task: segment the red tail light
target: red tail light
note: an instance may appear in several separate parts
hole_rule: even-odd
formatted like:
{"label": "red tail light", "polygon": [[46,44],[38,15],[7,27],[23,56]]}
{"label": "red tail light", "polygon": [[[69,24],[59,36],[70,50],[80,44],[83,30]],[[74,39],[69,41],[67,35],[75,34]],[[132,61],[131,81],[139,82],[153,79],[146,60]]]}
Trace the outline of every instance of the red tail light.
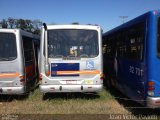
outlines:
{"label": "red tail light", "polygon": [[39,77],[39,81],[43,80],[42,79],[42,74],[40,74]]}
{"label": "red tail light", "polygon": [[105,75],[101,73],[100,76],[100,80],[103,81],[105,76],[103,76]]}
{"label": "red tail light", "polygon": [[147,83],[148,87],[148,91],[152,91],[155,90],[155,86],[154,88],[155,84],[153,81],[150,81]]}
{"label": "red tail light", "polygon": [[19,76],[21,84],[24,85],[25,83],[25,76],[21,75],[23,76]]}
{"label": "red tail light", "polygon": [[149,83],[148,81],[148,86],[154,86],[156,84],[152,81],[150,81]]}

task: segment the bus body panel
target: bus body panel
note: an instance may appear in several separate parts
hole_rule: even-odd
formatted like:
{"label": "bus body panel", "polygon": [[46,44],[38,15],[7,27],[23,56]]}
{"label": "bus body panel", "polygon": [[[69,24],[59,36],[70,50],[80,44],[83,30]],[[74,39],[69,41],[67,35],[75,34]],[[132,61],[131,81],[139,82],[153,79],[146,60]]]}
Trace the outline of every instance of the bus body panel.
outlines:
{"label": "bus body panel", "polygon": [[[101,29],[98,27],[78,25],[55,25],[51,26],[48,26],[48,30],[66,29],[81,30],[96,30],[98,33],[98,42],[99,52],[98,56],[91,58],[80,58],[76,57],[70,58],[48,58],[49,63],[50,67],[50,75],[46,77],[45,70],[45,57],[43,53],[44,49],[44,29],[42,29],[41,43],[40,60],[39,66],[40,70],[41,77],[42,80],[39,87],[40,87],[40,91],[44,93],[51,92],[92,92],[99,91],[103,88],[102,82],[103,81],[99,79],[102,77],[102,57],[101,50],[102,52],[101,44],[102,46],[101,39]],[[87,66],[91,64],[92,65],[91,69],[89,66]]]}
{"label": "bus body panel", "polygon": [[[1,61],[0,59],[0,94],[24,94],[28,91],[30,91],[27,89],[29,85],[30,86],[27,82],[28,80],[26,76],[26,72],[28,71],[33,72],[35,69],[33,64],[32,66],[34,67],[27,68],[27,66],[25,64],[24,54],[23,45],[22,36],[27,36],[32,38],[32,34],[21,30],[19,29],[0,29],[0,34],[14,34],[15,38],[14,40],[15,40],[16,47],[14,48],[8,48],[12,51],[16,51],[17,53],[17,55],[15,59],[13,60],[2,60],[5,59],[0,56]],[[5,53],[3,56],[5,56],[9,55],[9,53]],[[5,43],[3,44],[7,47],[8,43]],[[0,39],[1,40],[7,39],[8,38],[1,38]],[[9,49],[4,46],[1,46],[5,49]],[[25,70],[28,69],[27,71]]]}
{"label": "bus body panel", "polygon": [[160,12],[158,11],[153,11],[155,12],[150,12],[149,24],[148,27],[149,25],[148,29],[151,31],[148,33],[148,54],[147,58],[148,60],[147,66],[148,70],[148,82],[154,82],[154,90],[152,92],[155,94],[153,95],[148,95],[147,98],[147,106],[152,107],[160,107],[160,73],[159,75],[160,67],[160,59],[157,54],[157,43],[158,26],[157,28],[158,23],[158,19],[160,16]]}

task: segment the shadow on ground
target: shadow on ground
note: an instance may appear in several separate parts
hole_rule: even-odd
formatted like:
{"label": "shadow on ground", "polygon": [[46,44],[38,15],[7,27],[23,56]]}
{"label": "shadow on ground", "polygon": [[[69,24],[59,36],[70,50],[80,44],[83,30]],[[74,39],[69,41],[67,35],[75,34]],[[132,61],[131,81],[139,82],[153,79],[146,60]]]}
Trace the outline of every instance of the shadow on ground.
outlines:
{"label": "shadow on ground", "polygon": [[28,98],[28,95],[0,95],[0,102],[11,102],[15,100],[24,100]]}
{"label": "shadow on ground", "polygon": [[156,117],[160,118],[160,109],[145,108],[145,106],[143,106],[140,104],[136,102],[131,100],[126,100],[129,99],[129,98],[124,95],[119,91],[116,89],[115,88],[109,89],[106,88],[106,90],[110,92],[113,97],[115,97],[115,98],[119,103],[120,104],[132,114],[136,116],[139,115],[159,115]]}
{"label": "shadow on ground", "polygon": [[47,100],[58,99],[96,99],[100,97],[97,93],[47,93],[43,95],[43,100]]}
{"label": "shadow on ground", "polygon": [[1,94],[0,97],[0,102],[11,102],[15,100],[26,100],[32,92],[33,94],[35,90],[39,88],[37,87],[34,89],[33,89],[29,92],[25,94],[21,95],[5,95]]}

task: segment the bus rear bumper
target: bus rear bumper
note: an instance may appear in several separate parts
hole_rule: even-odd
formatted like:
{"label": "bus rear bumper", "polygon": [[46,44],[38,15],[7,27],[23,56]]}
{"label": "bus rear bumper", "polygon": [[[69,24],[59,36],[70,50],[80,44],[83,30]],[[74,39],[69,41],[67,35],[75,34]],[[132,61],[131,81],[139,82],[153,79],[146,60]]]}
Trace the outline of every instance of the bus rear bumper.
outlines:
{"label": "bus rear bumper", "polygon": [[104,85],[39,85],[40,90],[42,93],[46,93],[59,92],[98,92],[102,90],[103,86]]}
{"label": "bus rear bumper", "polygon": [[160,108],[160,97],[147,97],[147,107],[154,108]]}
{"label": "bus rear bumper", "polygon": [[0,94],[6,94],[10,95],[11,94],[15,95],[24,94],[25,91],[24,86],[20,86],[22,87],[0,87]]}

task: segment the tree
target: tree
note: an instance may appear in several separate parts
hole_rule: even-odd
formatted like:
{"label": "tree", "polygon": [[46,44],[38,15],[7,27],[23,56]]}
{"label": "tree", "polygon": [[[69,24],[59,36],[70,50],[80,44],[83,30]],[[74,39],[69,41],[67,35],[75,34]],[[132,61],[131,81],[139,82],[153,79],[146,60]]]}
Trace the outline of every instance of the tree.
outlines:
{"label": "tree", "polygon": [[6,20],[4,19],[1,21],[0,22],[2,24],[2,28],[12,28],[10,29],[15,28],[19,28],[26,31],[31,32],[35,34],[40,34],[40,30],[42,25],[42,22],[40,20],[36,19],[37,20],[22,19],[15,19],[10,17]]}
{"label": "tree", "polygon": [[2,24],[2,28],[8,28],[8,25],[6,20],[4,18],[1,23]]}
{"label": "tree", "polygon": [[34,29],[33,33],[36,34],[40,34],[41,27],[43,23],[39,20],[37,19],[32,21]]}
{"label": "tree", "polygon": [[25,20],[27,26],[26,30],[30,32],[33,31],[34,28],[33,25],[32,21],[28,19]]}
{"label": "tree", "polygon": [[26,23],[24,19],[19,19],[17,20],[18,24],[17,28],[19,28],[23,30],[26,30],[27,26]]}
{"label": "tree", "polygon": [[11,29],[14,28],[15,24],[15,19],[14,19],[10,17],[8,19],[8,23]]}

